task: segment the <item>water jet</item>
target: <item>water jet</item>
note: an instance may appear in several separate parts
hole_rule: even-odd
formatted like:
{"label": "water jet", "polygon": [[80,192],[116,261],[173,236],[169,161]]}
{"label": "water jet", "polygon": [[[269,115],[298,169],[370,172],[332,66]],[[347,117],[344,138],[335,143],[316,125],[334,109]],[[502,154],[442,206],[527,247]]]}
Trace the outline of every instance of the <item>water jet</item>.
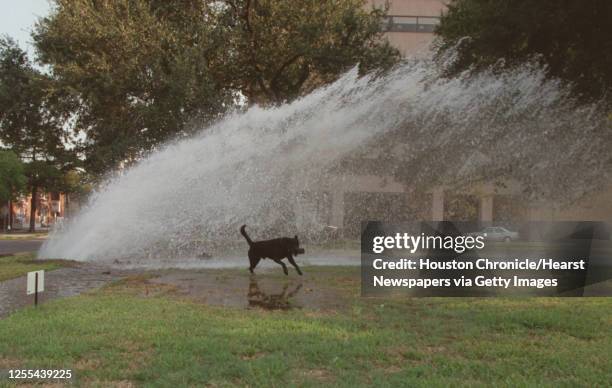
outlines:
{"label": "water jet", "polygon": [[241,113],[234,113],[191,138],[170,143],[102,186],[91,198],[89,204],[60,231],[55,232],[42,247],[38,257],[104,261],[118,260],[141,265],[179,265],[205,251],[215,257],[238,255],[243,266],[243,246],[235,252],[220,252],[216,241],[243,243],[237,227],[246,223],[259,232],[258,238],[298,234],[311,242],[319,242],[326,225],[338,226],[346,236],[356,238],[360,220],[374,217],[383,221],[393,217],[410,220],[431,219],[436,203],[436,188],[443,187],[446,192],[501,182],[526,201],[536,198],[553,204],[575,199],[610,182],[610,122],[598,104],[577,105],[561,82],[546,78],[542,69],[530,64],[501,74],[491,71],[445,79],[439,63],[427,58],[407,61],[385,75],[359,77],[355,68],[330,85],[288,104],[272,108],[252,107]]}

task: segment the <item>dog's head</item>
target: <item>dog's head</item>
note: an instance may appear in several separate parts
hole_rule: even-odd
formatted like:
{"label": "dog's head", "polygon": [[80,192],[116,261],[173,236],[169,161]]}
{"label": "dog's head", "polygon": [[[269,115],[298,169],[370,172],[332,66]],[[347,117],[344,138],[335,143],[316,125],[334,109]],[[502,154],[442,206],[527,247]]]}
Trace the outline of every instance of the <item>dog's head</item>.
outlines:
{"label": "dog's head", "polygon": [[299,240],[297,235],[296,234],[294,238],[295,239],[291,240],[295,242],[292,245],[292,251],[294,255],[303,254],[305,253],[305,250],[299,246]]}

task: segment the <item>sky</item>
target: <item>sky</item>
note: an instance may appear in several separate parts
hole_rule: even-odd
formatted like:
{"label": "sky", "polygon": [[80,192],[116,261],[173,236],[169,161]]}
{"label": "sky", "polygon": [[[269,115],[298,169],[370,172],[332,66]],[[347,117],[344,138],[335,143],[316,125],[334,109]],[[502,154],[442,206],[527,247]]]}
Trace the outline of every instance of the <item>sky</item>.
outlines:
{"label": "sky", "polygon": [[0,0],[0,35],[8,34],[19,43],[22,48],[27,50],[29,55],[32,56],[34,51],[31,44],[30,32],[38,18],[46,16],[50,12],[51,6],[49,0]]}

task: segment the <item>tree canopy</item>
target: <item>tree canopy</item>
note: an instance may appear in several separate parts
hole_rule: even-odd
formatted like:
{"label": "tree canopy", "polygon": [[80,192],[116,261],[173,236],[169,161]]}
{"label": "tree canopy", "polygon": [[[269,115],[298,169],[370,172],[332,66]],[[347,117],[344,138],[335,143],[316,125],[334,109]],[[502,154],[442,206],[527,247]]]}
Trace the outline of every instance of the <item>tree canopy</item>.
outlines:
{"label": "tree canopy", "polygon": [[477,69],[497,64],[502,58],[506,66],[515,66],[534,59],[545,66],[548,75],[568,81],[574,85],[576,92],[586,99],[600,98],[612,91],[612,4],[609,0],[575,1],[571,0],[452,0],[437,30],[443,49],[458,45],[458,59],[450,71],[457,72],[472,68]]}
{"label": "tree canopy", "polygon": [[323,84],[333,80],[350,67],[361,64],[362,71],[392,65],[400,56],[381,37],[380,9],[365,10],[364,0],[340,0],[332,2],[316,2],[305,0],[187,0],[56,0],[52,15],[41,20],[35,29],[34,40],[42,62],[48,65],[57,82],[78,101],[75,126],[86,134],[81,149],[89,172],[102,173],[126,161],[136,160],[160,143],[174,137],[189,134],[191,129],[216,119],[243,97],[250,103],[275,104],[291,100]]}
{"label": "tree canopy", "polygon": [[64,129],[64,124],[70,114],[66,111],[62,111],[60,102],[62,98],[53,85],[52,79],[33,67],[25,52],[11,39],[6,37],[0,39],[0,140],[4,146],[9,148],[26,161],[60,159],[68,157],[64,142],[69,141],[69,134]]}
{"label": "tree canopy", "polygon": [[26,179],[22,162],[14,152],[6,150],[0,150],[0,207],[10,200],[14,199],[16,195],[20,193],[24,190],[26,183]]}
{"label": "tree canopy", "polygon": [[399,53],[382,38],[381,22],[386,10],[378,8],[367,9],[363,0],[347,0],[315,2],[308,0],[225,0],[228,6],[225,10],[228,40],[227,61],[231,66],[228,74],[233,80],[232,85],[254,101],[279,103],[291,100],[317,87],[334,80],[349,68],[358,64],[362,72],[377,68],[387,68],[399,60]]}
{"label": "tree canopy", "polygon": [[204,121],[214,119],[230,101],[230,94],[214,79],[212,69],[218,66],[214,59],[221,48],[222,41],[215,35],[212,26],[207,22],[208,6],[204,1],[181,1],[179,6],[166,1],[124,0],[114,1],[58,0],[51,15],[38,24],[34,37],[41,61],[49,65],[60,86],[72,93],[79,102],[75,115],[75,127],[83,131],[86,139],[81,148],[89,171],[101,173],[124,162],[137,159],[160,142],[180,133],[185,129],[190,120],[198,119]]}
{"label": "tree canopy", "polygon": [[53,79],[34,67],[24,51],[17,46],[15,42],[8,38],[0,38],[0,141],[3,146],[9,148],[25,165],[24,171],[27,178],[28,189],[32,195],[30,228],[33,232],[38,189],[57,190],[61,188],[63,172],[73,167],[77,161],[72,150],[66,148],[71,139],[65,127],[71,113],[66,104],[63,92],[56,88]]}

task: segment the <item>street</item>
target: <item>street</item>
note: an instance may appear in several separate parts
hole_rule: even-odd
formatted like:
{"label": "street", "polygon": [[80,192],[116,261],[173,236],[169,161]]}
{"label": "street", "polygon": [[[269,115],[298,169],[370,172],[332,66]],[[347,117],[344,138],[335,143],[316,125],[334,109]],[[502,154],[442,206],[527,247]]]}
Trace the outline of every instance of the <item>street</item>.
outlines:
{"label": "street", "polygon": [[14,240],[0,240],[0,255],[4,255],[16,253],[21,252],[34,252],[38,250],[45,240],[43,239],[18,239]]}

